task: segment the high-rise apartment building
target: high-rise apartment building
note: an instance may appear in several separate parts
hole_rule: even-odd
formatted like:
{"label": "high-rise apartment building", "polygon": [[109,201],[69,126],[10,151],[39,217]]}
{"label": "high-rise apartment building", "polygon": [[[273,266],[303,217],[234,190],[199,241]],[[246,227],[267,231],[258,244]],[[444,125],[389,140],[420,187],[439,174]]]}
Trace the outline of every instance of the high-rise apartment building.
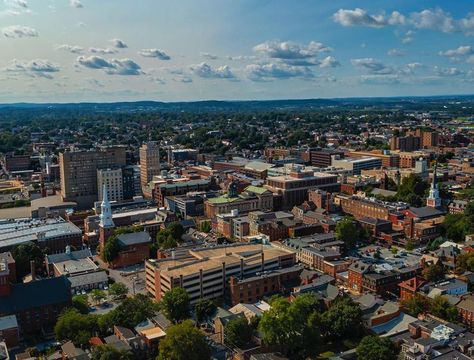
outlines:
{"label": "high-rise apartment building", "polygon": [[160,157],[159,146],[157,142],[151,141],[142,145],[139,152],[140,160],[140,172],[141,184],[142,190],[153,178],[153,176],[159,175],[161,170],[160,163]]}
{"label": "high-rise apartment building", "polygon": [[391,146],[391,150],[399,150],[403,152],[410,152],[418,150],[421,148],[421,138],[418,136],[410,136],[398,137],[394,136],[391,140],[390,144]]}
{"label": "high-rise apartment building", "polygon": [[98,192],[97,170],[125,166],[126,160],[125,147],[117,146],[115,147],[109,147],[88,151],[68,151],[60,154],[59,159],[61,183],[61,194],[63,201],[73,201],[77,203],[79,210],[93,206],[93,203],[99,199]]}

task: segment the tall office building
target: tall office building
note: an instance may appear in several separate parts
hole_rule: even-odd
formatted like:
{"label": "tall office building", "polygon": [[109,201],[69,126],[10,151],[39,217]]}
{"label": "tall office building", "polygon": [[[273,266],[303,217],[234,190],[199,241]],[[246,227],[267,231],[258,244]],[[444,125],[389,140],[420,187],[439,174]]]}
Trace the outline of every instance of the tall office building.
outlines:
{"label": "tall office building", "polygon": [[98,195],[99,200],[104,197],[103,190],[106,185],[108,199],[111,201],[124,201],[124,194],[123,177],[122,168],[108,168],[106,169],[97,169]]}
{"label": "tall office building", "polygon": [[140,172],[141,184],[142,190],[153,178],[153,176],[159,175],[161,170],[160,163],[159,146],[157,142],[151,142],[151,141],[142,145],[139,152],[140,160]]}
{"label": "tall office building", "polygon": [[125,147],[118,146],[116,147],[109,147],[88,151],[68,151],[60,154],[59,159],[61,183],[61,196],[64,201],[73,201],[77,203],[79,210],[93,206],[93,203],[99,199],[98,192],[97,170],[125,166],[126,160]]}

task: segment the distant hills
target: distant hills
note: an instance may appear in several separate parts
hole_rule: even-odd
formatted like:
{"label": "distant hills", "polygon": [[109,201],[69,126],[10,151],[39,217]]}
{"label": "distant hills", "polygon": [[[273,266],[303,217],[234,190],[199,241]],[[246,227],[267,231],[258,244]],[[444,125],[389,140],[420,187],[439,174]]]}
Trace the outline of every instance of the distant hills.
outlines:
{"label": "distant hills", "polygon": [[310,99],[254,101],[219,101],[215,100],[186,102],[170,102],[148,101],[101,103],[86,102],[82,103],[22,103],[0,104],[0,110],[29,109],[73,110],[98,112],[105,111],[188,111],[192,112],[213,111],[277,110],[336,108],[345,108],[349,107],[356,108],[403,108],[407,109],[418,107],[422,105],[430,105],[436,108],[448,105],[474,104],[474,95],[452,95],[450,96],[399,97],[359,98]]}

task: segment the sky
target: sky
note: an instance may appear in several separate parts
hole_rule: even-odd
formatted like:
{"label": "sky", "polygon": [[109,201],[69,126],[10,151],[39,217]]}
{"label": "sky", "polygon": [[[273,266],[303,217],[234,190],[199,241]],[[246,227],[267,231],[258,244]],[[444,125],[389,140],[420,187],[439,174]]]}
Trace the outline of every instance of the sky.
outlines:
{"label": "sky", "polygon": [[147,100],[167,101],[218,100],[255,100],[278,99],[474,94],[474,0],[396,0],[359,1],[317,0],[10,0],[0,0],[0,102],[101,102]]}

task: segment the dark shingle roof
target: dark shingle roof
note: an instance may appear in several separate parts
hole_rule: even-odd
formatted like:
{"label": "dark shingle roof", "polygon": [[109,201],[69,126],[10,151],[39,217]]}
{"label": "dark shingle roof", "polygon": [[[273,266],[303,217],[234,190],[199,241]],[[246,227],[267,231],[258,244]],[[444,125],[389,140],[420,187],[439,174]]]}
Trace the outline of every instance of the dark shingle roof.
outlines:
{"label": "dark shingle roof", "polygon": [[49,305],[69,302],[71,299],[70,289],[67,281],[65,277],[56,277],[54,278],[49,278],[26,283],[12,285],[11,294],[10,296],[0,297],[0,313],[7,314],[11,314],[26,310]]}
{"label": "dark shingle roof", "polygon": [[148,232],[144,231],[140,232],[139,232],[123,234],[118,235],[118,240],[121,246],[127,246],[151,242],[151,238]]}

